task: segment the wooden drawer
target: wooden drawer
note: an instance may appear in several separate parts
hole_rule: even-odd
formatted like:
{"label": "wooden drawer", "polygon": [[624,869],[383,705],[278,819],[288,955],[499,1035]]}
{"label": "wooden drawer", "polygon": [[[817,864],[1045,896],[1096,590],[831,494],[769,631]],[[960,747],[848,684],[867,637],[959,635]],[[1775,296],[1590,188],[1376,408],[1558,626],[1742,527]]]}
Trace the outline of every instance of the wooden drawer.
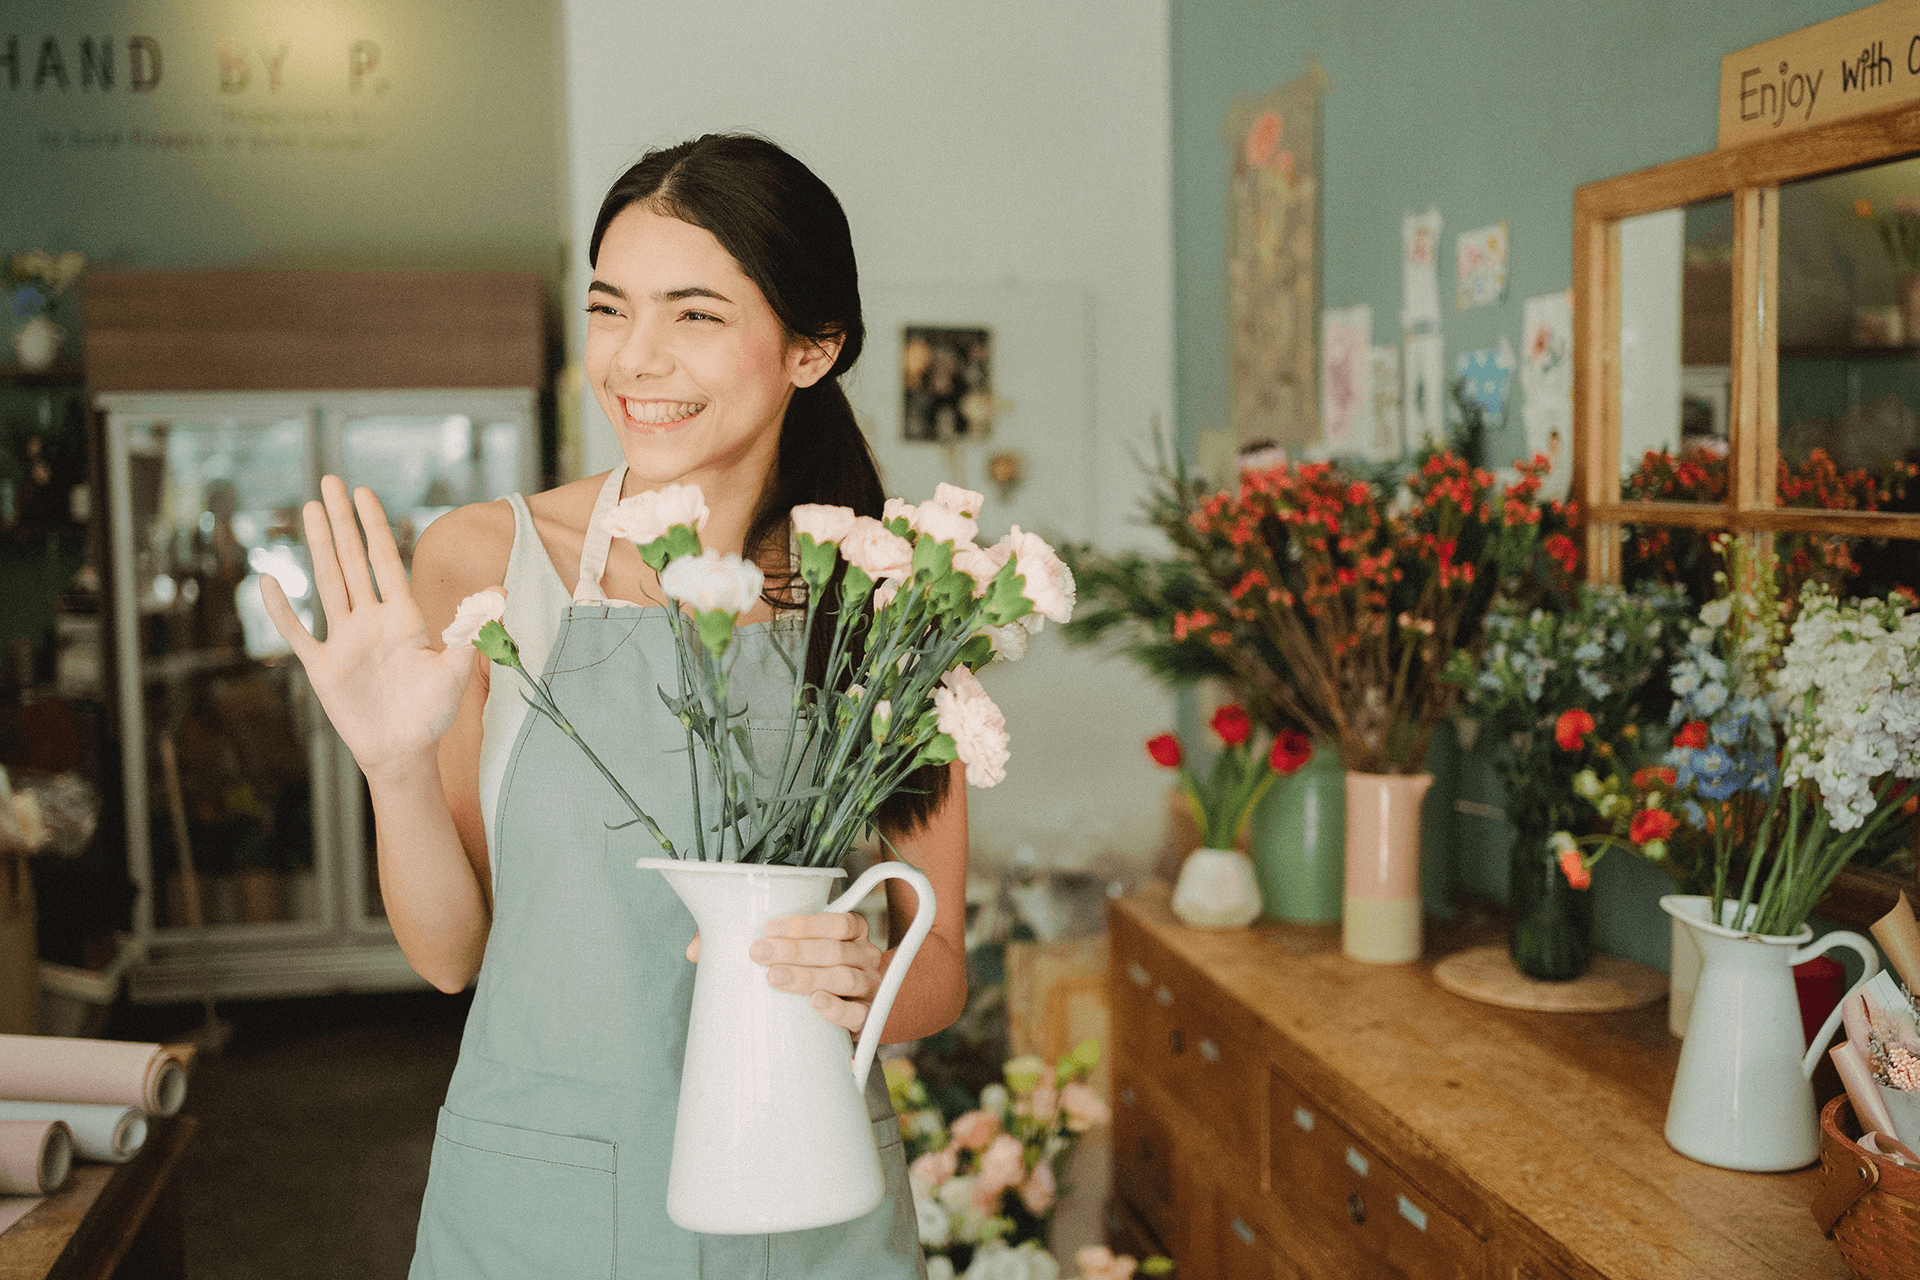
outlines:
{"label": "wooden drawer", "polygon": [[1351,1133],[1277,1069],[1268,1072],[1272,1200],[1312,1238],[1341,1261],[1341,1275],[1397,1280],[1481,1280],[1487,1264],[1485,1244],[1463,1223]]}
{"label": "wooden drawer", "polygon": [[1113,1158],[1113,1190],[1115,1199],[1128,1205],[1143,1225],[1173,1256],[1182,1243],[1175,1168],[1176,1154],[1169,1118],[1161,1116],[1135,1078],[1137,1071],[1125,1058],[1114,1057]]}
{"label": "wooden drawer", "polygon": [[1105,1240],[1109,1248],[1117,1254],[1127,1254],[1141,1261],[1156,1255],[1168,1256],[1178,1262],[1178,1258],[1156,1237],[1126,1201],[1116,1195],[1108,1199],[1104,1220]]}
{"label": "wooden drawer", "polygon": [[1219,1011],[1224,1003],[1207,980],[1182,963],[1139,944],[1136,939],[1118,935],[1114,955],[1120,971],[1112,985],[1116,1044],[1123,1045],[1141,1069],[1212,1128],[1229,1152],[1257,1171],[1261,1164],[1265,1060],[1250,1037],[1237,1032]]}
{"label": "wooden drawer", "polygon": [[1205,1212],[1212,1254],[1218,1280],[1309,1280],[1309,1276],[1274,1240],[1253,1200],[1245,1194],[1216,1187]]}

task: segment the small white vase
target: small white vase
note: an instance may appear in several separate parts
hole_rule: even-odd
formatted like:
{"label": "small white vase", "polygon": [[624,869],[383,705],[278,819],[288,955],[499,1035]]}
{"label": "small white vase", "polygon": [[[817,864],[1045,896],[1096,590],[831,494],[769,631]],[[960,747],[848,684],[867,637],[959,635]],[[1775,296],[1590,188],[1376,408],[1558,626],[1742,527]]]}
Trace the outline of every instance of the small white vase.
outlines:
{"label": "small white vase", "polygon": [[1247,926],[1260,915],[1262,902],[1253,864],[1248,856],[1235,850],[1201,847],[1190,853],[1182,866],[1171,903],[1174,914],[1185,923],[1196,927],[1233,928]]}
{"label": "small white vase", "polygon": [[[861,1218],[881,1203],[885,1186],[862,1091],[888,1014],[913,957],[933,924],[936,898],[924,874],[900,862],[881,862],[864,873],[845,894],[828,904],[826,891],[842,870],[647,858],[636,865],[661,872],[695,918],[702,944],[695,979],[667,1192],[667,1216],[682,1229],[708,1234],[768,1234],[803,1230]],[[906,880],[919,896],[917,912],[875,995],[849,1069],[849,1035],[814,1012],[809,997],[775,989],[747,951],[773,917],[847,910],[887,877]]]}
{"label": "small white vase", "polygon": [[65,334],[65,330],[43,313],[32,317],[14,333],[13,339],[19,365],[29,372],[43,372],[52,367],[59,355]]}
{"label": "small white vase", "polygon": [[[1660,906],[1688,929],[1699,946],[1702,962],[1667,1114],[1665,1136],[1675,1151],[1704,1164],[1751,1172],[1787,1171],[1811,1164],[1820,1154],[1819,1122],[1810,1077],[1840,1019],[1842,1006],[1836,1008],[1808,1046],[1805,1041],[1791,967],[1840,946],[1856,950],[1866,964],[1863,982],[1878,972],[1880,960],[1871,942],[1852,932],[1834,932],[1810,943],[1812,930],[1804,924],[1794,935],[1760,935],[1712,922],[1710,897],[1670,894],[1660,899]],[[1738,902],[1725,902],[1723,916],[1730,920]]]}

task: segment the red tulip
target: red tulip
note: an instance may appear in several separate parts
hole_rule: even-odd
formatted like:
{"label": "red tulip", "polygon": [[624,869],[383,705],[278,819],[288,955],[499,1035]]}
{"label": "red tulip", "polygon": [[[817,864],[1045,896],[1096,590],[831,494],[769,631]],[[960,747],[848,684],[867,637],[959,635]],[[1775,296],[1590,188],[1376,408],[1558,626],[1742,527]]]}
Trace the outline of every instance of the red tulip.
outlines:
{"label": "red tulip", "polygon": [[1252,726],[1250,717],[1244,708],[1236,702],[1219,707],[1212,716],[1210,726],[1226,745],[1230,747],[1241,745],[1250,737]]}
{"label": "red tulip", "polygon": [[1277,773],[1283,776],[1291,775],[1311,759],[1314,751],[1313,743],[1306,733],[1295,730],[1284,730],[1275,738],[1269,759],[1270,767]]}
{"label": "red tulip", "polygon": [[1560,866],[1571,887],[1578,890],[1587,889],[1591,884],[1591,873],[1584,863],[1578,851],[1574,849],[1563,850],[1560,856]]}
{"label": "red tulip", "polygon": [[1594,730],[1596,724],[1589,712],[1576,708],[1562,713],[1556,722],[1554,738],[1561,749],[1569,751],[1576,750],[1583,744],[1584,736]]}
{"label": "red tulip", "polygon": [[1149,754],[1157,764],[1167,768],[1178,768],[1183,762],[1183,752],[1178,739],[1171,733],[1162,733],[1148,740],[1146,747]]}
{"label": "red tulip", "polygon": [[1704,721],[1693,721],[1683,726],[1674,738],[1674,745],[1694,749],[1704,749],[1708,744],[1708,727]]}
{"label": "red tulip", "polygon": [[1630,824],[1630,839],[1637,844],[1643,844],[1655,840],[1664,840],[1674,832],[1679,824],[1672,814],[1658,809],[1645,809],[1634,814]]}

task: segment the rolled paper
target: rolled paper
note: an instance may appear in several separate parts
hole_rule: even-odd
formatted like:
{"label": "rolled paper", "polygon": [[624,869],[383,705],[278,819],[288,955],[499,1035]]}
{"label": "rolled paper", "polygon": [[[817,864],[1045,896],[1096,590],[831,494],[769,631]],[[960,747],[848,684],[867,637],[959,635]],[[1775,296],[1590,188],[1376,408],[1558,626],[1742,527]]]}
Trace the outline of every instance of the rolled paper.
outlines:
{"label": "rolled paper", "polygon": [[0,1035],[0,1099],[109,1104],[136,1107],[152,1116],[174,1115],[184,1102],[187,1084],[184,1055],[180,1050],[159,1044],[42,1036]]}
{"label": "rolled paper", "polygon": [[1891,966],[1910,988],[1920,988],[1920,922],[1916,922],[1914,911],[1903,890],[1894,907],[1870,927],[1873,936],[1887,956]]}
{"label": "rolled paper", "polygon": [[1868,1061],[1858,1044],[1849,1039],[1833,1048],[1830,1054],[1858,1120],[1865,1131],[1876,1131],[1897,1136],[1892,1116],[1882,1096],[1882,1090],[1873,1077]]}
{"label": "rolled paper", "polygon": [[1866,1132],[1857,1144],[1863,1149],[1874,1154],[1889,1157],[1899,1164],[1920,1170],[1920,1156],[1896,1139],[1880,1132]]}
{"label": "rolled paper", "polygon": [[47,1196],[58,1191],[65,1182],[71,1167],[73,1152],[72,1133],[61,1120],[0,1120],[0,1194]]}
{"label": "rolled paper", "polygon": [[1891,1120],[1890,1132],[1908,1147],[1920,1149],[1920,1092],[1903,1090],[1878,1084],[1877,1089]]}
{"label": "rolled paper", "polygon": [[82,1160],[121,1164],[138,1153],[147,1136],[147,1118],[141,1110],[123,1105],[20,1101],[0,1100],[0,1120],[62,1120],[72,1132],[76,1157]]}

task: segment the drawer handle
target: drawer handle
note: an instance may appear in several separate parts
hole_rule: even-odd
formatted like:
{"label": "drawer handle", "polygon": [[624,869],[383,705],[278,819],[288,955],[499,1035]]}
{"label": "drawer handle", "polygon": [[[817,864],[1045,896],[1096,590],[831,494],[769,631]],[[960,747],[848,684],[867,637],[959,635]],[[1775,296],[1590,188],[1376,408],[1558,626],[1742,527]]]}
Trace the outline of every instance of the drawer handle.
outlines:
{"label": "drawer handle", "polygon": [[1345,1163],[1361,1177],[1368,1177],[1369,1163],[1366,1157],[1351,1146],[1347,1146],[1345,1156]]}
{"label": "drawer handle", "polygon": [[1151,974],[1136,962],[1127,965],[1127,973],[1130,979],[1138,986],[1144,989],[1151,985],[1152,981]]}
{"label": "drawer handle", "polygon": [[1296,1106],[1293,1110],[1293,1118],[1295,1125],[1305,1131],[1313,1130],[1315,1123],[1315,1114],[1305,1108]]}
{"label": "drawer handle", "polygon": [[1356,1225],[1363,1225],[1366,1220],[1366,1209],[1363,1201],[1358,1193],[1352,1193],[1347,1200],[1347,1210],[1351,1221]]}
{"label": "drawer handle", "polygon": [[1252,1228],[1241,1219],[1236,1217],[1231,1220],[1229,1225],[1234,1234],[1246,1245],[1253,1246],[1256,1242],[1256,1235]]}
{"label": "drawer handle", "polygon": [[1221,1051],[1218,1045],[1210,1039],[1204,1038],[1197,1044],[1200,1056],[1209,1063],[1217,1063],[1221,1057]]}
{"label": "drawer handle", "polygon": [[1399,1195],[1397,1199],[1399,1213],[1419,1230],[1424,1232],[1427,1228],[1427,1214],[1403,1195]]}
{"label": "drawer handle", "polygon": [[1131,1108],[1138,1104],[1138,1094],[1129,1086],[1121,1089],[1120,1098],[1124,1105]]}
{"label": "drawer handle", "polygon": [[1184,1036],[1181,1028],[1174,1028],[1170,1034],[1170,1044],[1172,1053],[1177,1055],[1184,1052]]}
{"label": "drawer handle", "polygon": [[1163,1006],[1170,1006],[1174,1000],[1173,994],[1169,988],[1163,985],[1157,988],[1154,994],[1157,1003]]}

